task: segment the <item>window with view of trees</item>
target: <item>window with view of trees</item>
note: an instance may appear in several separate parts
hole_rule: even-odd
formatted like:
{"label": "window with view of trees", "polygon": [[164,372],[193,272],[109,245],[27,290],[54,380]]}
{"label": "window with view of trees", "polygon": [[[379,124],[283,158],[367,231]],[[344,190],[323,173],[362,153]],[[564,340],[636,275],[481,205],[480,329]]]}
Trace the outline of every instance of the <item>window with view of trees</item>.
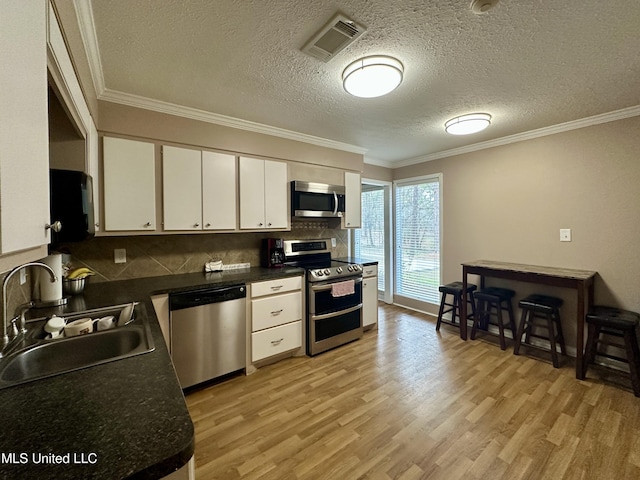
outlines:
{"label": "window with view of trees", "polygon": [[430,176],[395,183],[395,294],[417,300],[439,304],[440,264],[440,176]]}
{"label": "window with view of trees", "polygon": [[362,184],[362,224],[361,228],[355,231],[355,255],[364,259],[378,261],[378,290],[384,290],[385,280],[385,263],[384,259],[385,247],[385,220],[384,209],[385,203],[383,186]]}

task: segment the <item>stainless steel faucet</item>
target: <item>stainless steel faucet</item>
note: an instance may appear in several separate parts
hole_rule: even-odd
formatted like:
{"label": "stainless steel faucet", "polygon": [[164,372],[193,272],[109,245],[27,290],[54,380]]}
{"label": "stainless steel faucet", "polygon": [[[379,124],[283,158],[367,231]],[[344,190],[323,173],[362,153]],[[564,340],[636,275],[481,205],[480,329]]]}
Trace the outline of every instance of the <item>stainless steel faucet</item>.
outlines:
{"label": "stainless steel faucet", "polygon": [[[11,270],[5,277],[2,284],[3,306],[3,320],[2,343],[0,347],[0,359],[3,356],[2,351],[10,341],[8,329],[7,312],[8,309],[7,304],[7,285],[10,278],[23,268],[31,266],[41,267],[48,271],[50,275],[52,283],[58,280],[55,273],[51,267],[41,262],[28,262]],[[17,333],[12,331],[12,335]]]}

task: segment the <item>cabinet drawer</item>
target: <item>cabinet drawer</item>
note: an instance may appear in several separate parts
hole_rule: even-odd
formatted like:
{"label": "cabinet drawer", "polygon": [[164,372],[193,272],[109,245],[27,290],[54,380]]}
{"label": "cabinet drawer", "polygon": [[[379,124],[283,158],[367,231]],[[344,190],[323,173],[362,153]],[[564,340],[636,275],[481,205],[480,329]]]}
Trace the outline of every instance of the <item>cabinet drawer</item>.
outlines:
{"label": "cabinet drawer", "polygon": [[378,266],[376,265],[367,265],[363,266],[363,277],[368,277],[377,276],[377,272]]}
{"label": "cabinet drawer", "polygon": [[291,293],[261,298],[251,301],[252,315],[252,330],[253,332],[269,328],[299,320],[302,318],[302,297],[301,292],[297,291]]}
{"label": "cabinet drawer", "polygon": [[257,332],[252,334],[252,361],[256,361],[297,348],[301,347],[302,343],[302,322],[299,321]]}
{"label": "cabinet drawer", "polygon": [[251,288],[253,298],[262,296],[275,294],[295,290],[301,290],[302,280],[301,275],[296,277],[291,277],[262,282],[252,283]]}

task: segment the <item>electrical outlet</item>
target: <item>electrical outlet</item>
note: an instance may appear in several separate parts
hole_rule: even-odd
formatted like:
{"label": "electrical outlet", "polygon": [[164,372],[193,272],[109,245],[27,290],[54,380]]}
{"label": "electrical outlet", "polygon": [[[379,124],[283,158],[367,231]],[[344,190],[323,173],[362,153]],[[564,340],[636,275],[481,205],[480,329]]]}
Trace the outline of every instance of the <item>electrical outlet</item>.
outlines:
{"label": "electrical outlet", "polygon": [[563,242],[570,242],[571,240],[571,229],[560,229],[560,241]]}
{"label": "electrical outlet", "polygon": [[114,263],[119,264],[126,263],[126,249],[114,249]]}
{"label": "electrical outlet", "polygon": [[331,238],[331,246],[334,248],[336,248],[337,245],[336,238]]}

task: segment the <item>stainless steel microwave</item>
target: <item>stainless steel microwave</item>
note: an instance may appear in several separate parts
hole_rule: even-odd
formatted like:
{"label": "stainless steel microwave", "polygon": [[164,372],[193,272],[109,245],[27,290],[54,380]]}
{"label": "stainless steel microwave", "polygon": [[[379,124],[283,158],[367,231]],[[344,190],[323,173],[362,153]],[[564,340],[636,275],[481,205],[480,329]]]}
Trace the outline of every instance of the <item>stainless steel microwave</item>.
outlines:
{"label": "stainless steel microwave", "polygon": [[292,217],[296,218],[313,217],[342,217],[345,210],[345,187],[311,182],[291,181],[291,195]]}

